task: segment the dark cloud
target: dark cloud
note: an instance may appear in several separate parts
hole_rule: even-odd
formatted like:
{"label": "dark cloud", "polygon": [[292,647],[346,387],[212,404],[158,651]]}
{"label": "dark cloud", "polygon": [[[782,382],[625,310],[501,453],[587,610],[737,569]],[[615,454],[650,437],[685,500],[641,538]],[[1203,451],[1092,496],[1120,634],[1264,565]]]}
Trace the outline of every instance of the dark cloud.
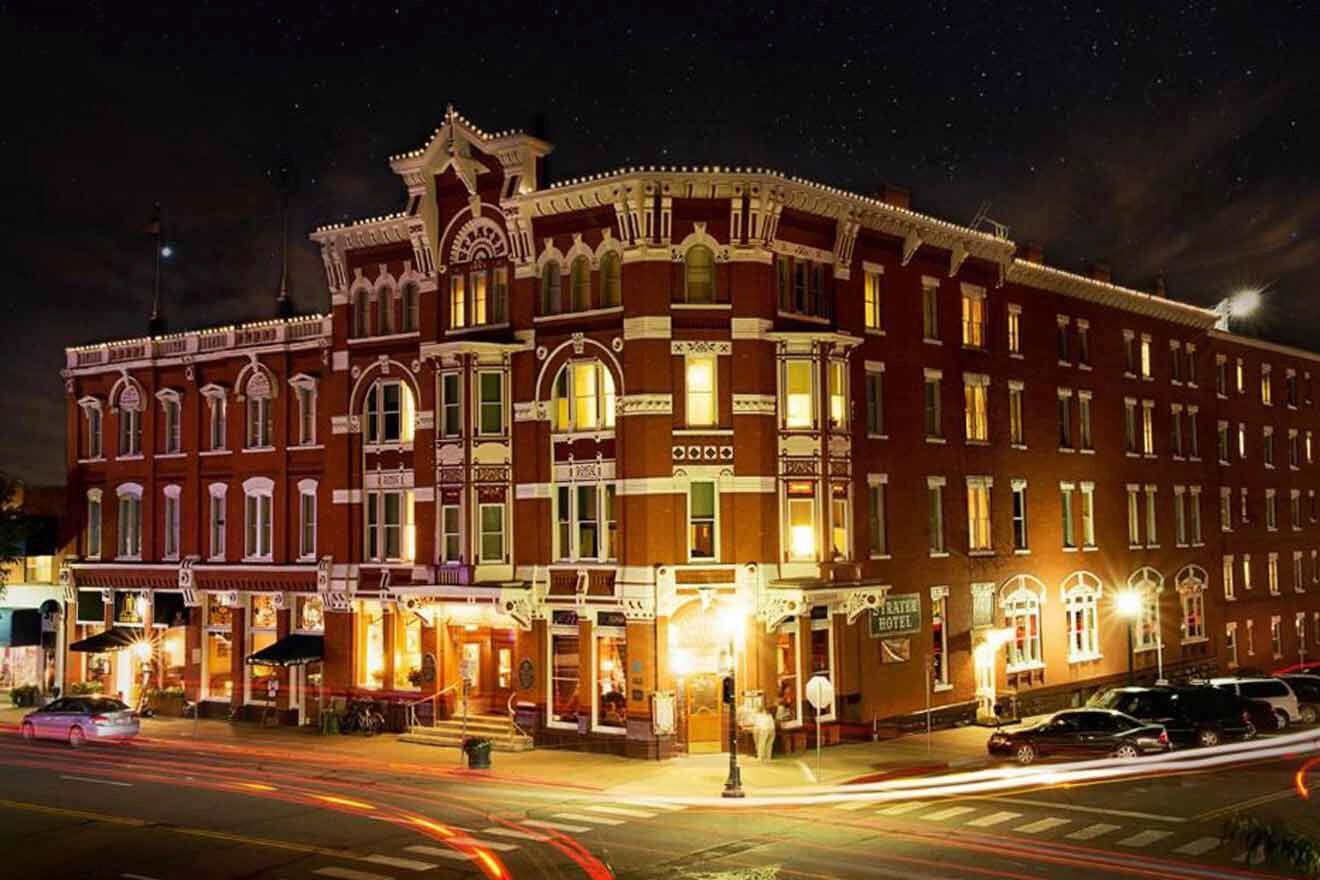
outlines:
{"label": "dark cloud", "polygon": [[1313,38],[1318,15],[1309,4],[1053,4],[987,0],[922,4],[707,4],[660,11],[652,4],[487,3],[442,7],[430,2],[302,4],[5,4],[0,0],[0,63],[7,65],[6,124],[0,127],[6,279],[0,301],[11,417],[0,430],[0,466],[41,482],[61,479],[64,417],[59,371],[64,345],[143,333],[151,293],[150,242],[141,234],[155,199],[165,203],[167,233],[178,252],[166,275],[166,312],[174,328],[268,316],[278,283],[279,196],[270,174],[287,157],[296,166],[300,183],[291,208],[294,295],[303,309],[325,308],[323,270],[304,234],[317,224],[396,210],[403,197],[386,156],[423,143],[451,100],[483,127],[539,127],[556,145],[551,170],[560,178],[632,163],[763,165],[867,193],[890,181],[912,186],[917,208],[967,222],[983,199],[1018,238],[1044,242],[1051,261],[1074,269],[1090,258],[1110,261],[1119,281],[1142,286],[1163,271],[1176,295],[1205,304],[1244,284],[1274,283],[1259,331],[1302,343],[1320,326],[1317,218],[1320,84]]}

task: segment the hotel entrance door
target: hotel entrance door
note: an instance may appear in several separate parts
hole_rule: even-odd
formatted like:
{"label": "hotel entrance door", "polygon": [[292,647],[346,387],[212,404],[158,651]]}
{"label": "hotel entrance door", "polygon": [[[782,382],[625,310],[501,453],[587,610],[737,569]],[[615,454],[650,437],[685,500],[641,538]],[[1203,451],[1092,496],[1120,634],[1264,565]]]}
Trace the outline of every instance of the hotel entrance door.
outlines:
{"label": "hotel entrance door", "polygon": [[692,754],[719,752],[723,750],[722,723],[722,710],[720,676],[713,673],[692,674],[686,681],[685,699],[688,751]]}

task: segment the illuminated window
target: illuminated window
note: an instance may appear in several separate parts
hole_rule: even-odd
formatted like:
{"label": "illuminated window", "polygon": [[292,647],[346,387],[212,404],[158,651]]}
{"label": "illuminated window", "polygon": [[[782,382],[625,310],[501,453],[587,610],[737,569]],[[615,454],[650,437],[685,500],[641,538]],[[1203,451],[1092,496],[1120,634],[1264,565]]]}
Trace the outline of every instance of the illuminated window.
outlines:
{"label": "illuminated window", "polygon": [[775,720],[780,726],[793,725],[798,721],[799,705],[799,684],[801,659],[798,650],[798,625],[795,619],[780,626],[775,635],[776,691]]}
{"label": "illuminated window", "polygon": [[993,481],[987,477],[967,477],[968,547],[969,551],[979,551],[983,552],[992,550],[992,540],[990,510],[990,489]]}
{"label": "illuminated window", "polygon": [[1235,568],[1234,557],[1231,555],[1224,555],[1222,562],[1222,574],[1224,586],[1224,594],[1226,599],[1231,600],[1235,598],[1234,583],[1234,574]]}
{"label": "illuminated window", "polygon": [[[1206,640],[1204,598],[1205,581],[1202,575],[1186,574],[1178,585],[1182,615],[1182,644],[1200,642]],[[1198,572],[1196,566],[1189,567]]]}
{"label": "illuminated window", "polygon": [[206,600],[206,614],[204,632],[205,648],[203,654],[203,699],[229,703],[233,693],[233,657],[231,609],[223,604],[216,595],[207,595]]}
{"label": "illuminated window", "polygon": [[621,259],[616,251],[608,251],[601,257],[600,264],[601,294],[601,305],[604,309],[621,305]]}
{"label": "illuminated window", "polygon": [[686,359],[686,417],[688,426],[711,426],[717,423],[716,373],[717,369],[717,359],[715,355],[689,355]]}
{"label": "illuminated window", "polygon": [[717,494],[715,484],[709,481],[691,482],[688,495],[689,547],[688,558],[692,560],[701,559],[715,559],[717,552]]}
{"label": "illuminated window", "polygon": [[553,611],[550,639],[550,677],[551,703],[549,711],[549,720],[552,725],[570,726],[576,728],[579,714],[582,710],[582,695],[580,691],[581,665],[580,631],[577,624],[577,615],[571,611]]}
{"label": "illuminated window", "polygon": [[1151,338],[1147,335],[1142,335],[1140,345],[1140,374],[1143,379],[1150,379],[1152,376],[1152,367]]}
{"label": "illuminated window", "polygon": [[570,285],[571,307],[573,311],[583,311],[590,308],[590,277],[591,273],[590,260],[585,256],[579,256],[572,261],[570,268]]}
{"label": "illuminated window", "polygon": [[1141,547],[1140,510],[1140,486],[1130,483],[1127,487],[1128,536],[1130,547]]}
{"label": "illuminated window", "polygon": [[788,551],[787,556],[790,561],[814,561],[818,558],[817,543],[817,529],[815,509],[815,485],[809,481],[789,481],[786,487],[788,538]]}
{"label": "illuminated window", "polygon": [[1082,547],[1092,549],[1096,547],[1094,484],[1087,482],[1079,483],[1082,507],[1081,511]]}
{"label": "illuminated window", "polygon": [[1072,549],[1076,548],[1074,499],[1075,483],[1061,483],[1062,545],[1066,549]]}
{"label": "illuminated window", "polygon": [[1148,484],[1145,488],[1147,537],[1146,546],[1152,548],[1158,546],[1157,533],[1156,492],[1156,487]]}
{"label": "illuminated window", "polygon": [[1007,343],[1009,355],[1018,355],[1022,354],[1021,339],[1021,306],[1016,304],[1009,304],[1007,308]]}
{"label": "illuminated window", "polygon": [[626,627],[599,625],[593,629],[596,681],[595,726],[608,732],[623,733],[627,726],[627,666]]}
{"label": "illuminated window", "polygon": [[1144,455],[1151,456],[1155,455],[1153,413],[1154,401],[1144,400],[1142,404],[1142,451]]}
{"label": "illuminated window", "polygon": [[468,280],[472,306],[472,326],[478,326],[485,325],[489,320],[489,309],[488,276],[486,270],[476,270],[469,273]]}
{"label": "illuminated window", "polygon": [[597,360],[570,362],[561,369],[554,386],[552,419],[554,430],[564,432],[589,431],[613,428],[615,423],[615,387],[611,372]]}
{"label": "illuminated window", "polygon": [[812,361],[801,359],[791,359],[783,363],[783,376],[784,404],[783,409],[784,427],[790,429],[812,428],[815,424],[814,381],[814,365]]}
{"label": "illuminated window", "polygon": [[883,331],[881,292],[881,274],[873,271],[866,271],[864,282],[864,323],[866,330]]}
{"label": "illuminated window", "polygon": [[1159,594],[1162,587],[1161,578],[1150,569],[1142,568],[1129,581],[1129,588],[1136,591],[1141,601],[1135,623],[1134,642],[1135,650],[1146,650],[1155,649],[1161,645],[1160,611]]}
{"label": "illuminated window", "polygon": [[948,640],[947,621],[948,615],[947,602],[947,587],[932,587],[931,592],[931,624],[932,630],[931,653],[931,674],[933,688],[940,689],[949,687]]}
{"label": "illuminated window", "polygon": [[962,320],[962,343],[965,347],[984,348],[986,335],[986,302],[984,290],[979,289],[964,284],[961,298]]}
{"label": "illuminated window", "polygon": [[467,323],[467,310],[466,279],[462,274],[456,273],[450,277],[449,328],[456,329],[465,327]]}
{"label": "illuminated window", "polygon": [[1085,572],[1078,572],[1065,580],[1063,586],[1068,637],[1068,661],[1075,662],[1093,660],[1100,657],[1098,625],[1098,605],[1101,592],[1100,582],[1095,576]]}
{"label": "illuminated window", "polygon": [[415,690],[421,688],[422,652],[422,620],[418,615],[399,606],[394,616],[394,688],[400,690]]}
{"label": "illuminated window", "polygon": [[1280,588],[1278,558],[1278,554],[1273,552],[1268,554],[1267,559],[1267,585],[1270,595],[1275,596],[1280,595]]}
{"label": "illuminated window", "polygon": [[988,442],[988,397],[989,377],[985,375],[971,374],[964,374],[964,406],[965,438],[971,442]]}
{"label": "illuminated window", "polygon": [[1006,646],[1008,671],[1036,668],[1043,665],[1043,657],[1040,624],[1041,593],[1036,589],[1034,583],[1021,575],[1008,582],[1001,603],[1005,627],[1012,632]]}
{"label": "illuminated window", "polygon": [[359,687],[371,689],[381,689],[385,683],[386,648],[384,611],[381,602],[374,600],[359,600],[356,605],[355,621],[359,648],[357,653],[355,683]]}
{"label": "illuminated window", "polygon": [[414,436],[414,398],[410,387],[398,380],[379,380],[368,390],[364,403],[364,442],[368,444],[411,442]]}
{"label": "illuminated window", "polygon": [[685,261],[685,298],[687,303],[713,303],[715,299],[714,253],[707,247],[699,245],[689,249]]}
{"label": "illuminated window", "polygon": [[1261,366],[1260,382],[1261,380],[1261,401],[1263,405],[1272,406],[1272,391],[1271,368],[1267,363]]}

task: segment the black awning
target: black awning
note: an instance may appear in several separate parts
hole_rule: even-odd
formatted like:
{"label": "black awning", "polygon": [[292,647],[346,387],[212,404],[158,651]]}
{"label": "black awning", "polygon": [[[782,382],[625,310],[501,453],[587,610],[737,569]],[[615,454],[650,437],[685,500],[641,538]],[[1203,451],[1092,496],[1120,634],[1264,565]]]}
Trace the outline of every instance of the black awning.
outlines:
{"label": "black awning", "polygon": [[113,627],[105,631],[73,643],[68,647],[72,651],[91,653],[107,653],[127,648],[136,642],[142,637],[140,631],[123,627]]}
{"label": "black awning", "polygon": [[40,611],[33,609],[0,609],[0,647],[40,646],[42,642],[42,620]]}
{"label": "black awning", "polygon": [[79,590],[77,597],[76,621],[80,623],[104,624],[105,618],[105,605],[100,589],[94,590]]}
{"label": "black awning", "polygon": [[324,652],[324,639],[323,635],[299,634],[292,634],[245,658],[248,665],[293,666],[322,661]]}

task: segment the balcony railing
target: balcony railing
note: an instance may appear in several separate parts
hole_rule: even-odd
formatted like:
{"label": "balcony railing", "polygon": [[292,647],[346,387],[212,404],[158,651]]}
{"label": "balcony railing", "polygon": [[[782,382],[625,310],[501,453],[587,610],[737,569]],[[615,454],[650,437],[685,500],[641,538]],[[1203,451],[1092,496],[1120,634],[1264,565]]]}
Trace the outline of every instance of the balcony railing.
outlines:
{"label": "balcony railing", "polygon": [[141,338],[66,349],[66,362],[68,367],[79,368],[142,361],[256,346],[287,343],[318,338],[329,338],[332,332],[331,317],[314,315],[303,317],[187,332],[152,338]]}

